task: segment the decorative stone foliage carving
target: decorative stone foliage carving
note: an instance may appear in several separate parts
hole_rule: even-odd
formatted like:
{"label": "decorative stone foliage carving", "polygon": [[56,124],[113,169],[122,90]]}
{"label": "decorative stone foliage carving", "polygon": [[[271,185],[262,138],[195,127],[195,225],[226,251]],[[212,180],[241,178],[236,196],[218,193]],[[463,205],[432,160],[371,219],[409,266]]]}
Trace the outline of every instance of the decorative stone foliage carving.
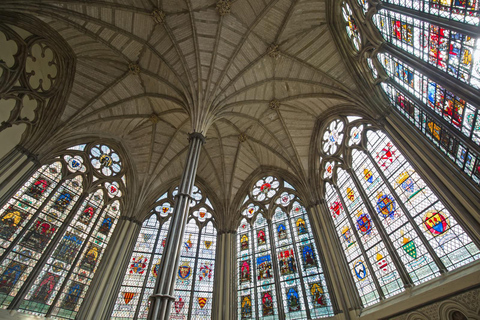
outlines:
{"label": "decorative stone foliage carving", "polygon": [[166,15],[163,11],[158,9],[154,9],[151,14],[152,17],[156,24],[163,24],[165,21]]}
{"label": "decorative stone foliage carving", "polygon": [[154,124],[158,123],[160,119],[158,115],[154,113],[152,113],[149,118],[150,122],[153,124]]}
{"label": "decorative stone foliage carving", "polygon": [[138,75],[140,72],[140,68],[138,64],[131,62],[128,67],[131,74],[136,75]]}
{"label": "decorative stone foliage carving", "polygon": [[223,16],[230,13],[231,9],[231,1],[227,0],[219,0],[217,4],[217,9],[220,15]]}
{"label": "decorative stone foliage carving", "polygon": [[245,142],[247,139],[247,135],[245,133],[241,133],[238,138],[240,142]]}
{"label": "decorative stone foliage carving", "polygon": [[280,104],[281,104],[279,100],[274,99],[270,101],[269,104],[270,109],[274,110],[278,110],[280,106]]}
{"label": "decorative stone foliage carving", "polygon": [[277,44],[271,44],[267,49],[267,54],[272,58],[276,59],[280,56],[279,45]]}

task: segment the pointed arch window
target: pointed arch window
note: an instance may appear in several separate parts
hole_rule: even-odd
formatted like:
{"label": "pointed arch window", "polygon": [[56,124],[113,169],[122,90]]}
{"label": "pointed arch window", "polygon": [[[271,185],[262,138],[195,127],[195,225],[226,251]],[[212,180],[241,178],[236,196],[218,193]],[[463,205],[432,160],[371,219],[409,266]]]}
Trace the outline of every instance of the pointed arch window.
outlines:
{"label": "pointed arch window", "polygon": [[[195,186],[193,190],[188,221],[186,227],[181,253],[179,268],[176,277],[176,289],[174,295],[176,299],[172,305],[170,319],[207,319],[211,318],[217,233],[212,214],[213,210],[210,200],[203,194],[202,190]],[[148,218],[144,221],[124,276],[111,317],[113,319],[146,319],[148,315],[149,296],[153,294],[158,270],[169,230],[175,196],[178,192],[178,187],[162,195],[157,201]]]}
{"label": "pointed arch window", "polygon": [[[390,139],[382,132],[376,129],[367,122],[360,119],[352,121],[345,117],[338,117],[334,122],[342,121],[345,126],[346,141],[335,154],[329,156],[322,151],[322,170],[325,183],[325,195],[337,235],[360,297],[364,306],[372,305],[383,299],[402,292],[406,286],[419,284],[480,258],[480,251],[468,234],[468,230],[459,224],[453,213],[421,177]],[[327,124],[325,132],[330,130]]]}
{"label": "pointed arch window", "polygon": [[342,15],[346,25],[346,31],[348,36],[351,40],[354,47],[357,51],[360,50],[361,44],[361,38],[360,33],[358,29],[355,17],[350,6],[347,1],[342,4]]}
{"label": "pointed arch window", "polygon": [[290,184],[274,176],[267,176],[257,181],[246,198],[241,210],[243,218],[237,231],[237,243],[238,319],[278,319],[280,311],[288,319],[328,317],[334,315],[330,300],[325,277],[314,239],[307,212],[295,190]]}
{"label": "pointed arch window", "polygon": [[[463,171],[476,186],[480,185],[480,125],[478,91],[480,87],[480,38],[478,32],[480,21],[479,1],[432,0],[412,1],[381,0],[378,7],[370,7],[367,2],[360,0],[351,4],[353,15],[367,16],[366,23],[377,29],[387,44],[365,55],[366,63],[371,70],[375,79],[379,76],[383,88],[395,110],[427,137],[436,148],[443,153]],[[358,6],[363,10],[356,10]],[[381,72],[375,71],[381,68]]]}
{"label": "pointed arch window", "polygon": [[[125,188],[123,176],[124,172],[119,156],[116,151],[105,145],[95,144],[85,144],[69,148],[36,171],[30,179],[3,206],[0,212],[0,302],[3,308],[9,307],[33,314],[68,319],[74,319],[79,309],[120,215],[120,200]],[[100,150],[99,156],[112,156],[118,159],[115,173],[105,175],[105,170],[109,170],[113,163],[104,161],[96,165],[90,156],[96,150]]]}

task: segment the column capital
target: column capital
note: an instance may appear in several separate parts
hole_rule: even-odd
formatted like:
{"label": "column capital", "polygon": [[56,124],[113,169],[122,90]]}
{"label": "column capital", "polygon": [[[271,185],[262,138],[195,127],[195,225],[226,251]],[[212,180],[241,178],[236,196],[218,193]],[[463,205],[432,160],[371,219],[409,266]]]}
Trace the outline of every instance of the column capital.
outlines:
{"label": "column capital", "polygon": [[190,141],[194,139],[198,139],[202,141],[202,144],[204,144],[206,143],[206,139],[204,135],[202,133],[198,132],[193,132],[188,134],[189,136],[188,140]]}
{"label": "column capital", "polygon": [[142,223],[136,219],[132,218],[134,217],[121,216],[119,219],[120,221],[125,220],[123,221],[128,221],[138,225],[138,226],[142,226]]}
{"label": "column capital", "polygon": [[38,159],[38,155],[34,154],[26,148],[24,146],[18,145],[14,147],[16,148],[15,149],[22,154],[24,154],[30,160],[36,164],[40,164],[39,160]]}

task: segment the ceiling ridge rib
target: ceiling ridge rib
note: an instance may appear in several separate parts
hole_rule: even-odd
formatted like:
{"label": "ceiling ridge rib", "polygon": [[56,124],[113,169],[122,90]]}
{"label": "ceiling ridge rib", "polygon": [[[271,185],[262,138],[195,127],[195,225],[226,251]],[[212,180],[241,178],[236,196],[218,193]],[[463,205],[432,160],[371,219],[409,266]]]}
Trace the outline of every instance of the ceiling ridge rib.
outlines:
{"label": "ceiling ridge rib", "polygon": [[[253,121],[258,123],[258,124],[272,139],[272,140],[276,142],[276,143],[285,154],[288,154],[288,151],[285,149],[280,141],[273,132],[270,131],[265,124],[258,119],[255,118],[251,116],[239,113],[235,113],[233,112],[230,114],[235,114],[240,117],[249,119]],[[238,133],[242,133],[241,131]],[[223,119],[227,120],[224,118],[223,118]]]}
{"label": "ceiling ridge rib", "polygon": [[[280,78],[269,78],[262,80],[258,82],[255,82],[239,90],[233,92],[232,94],[228,95],[217,104],[222,105],[226,101],[236,96],[256,87],[270,82],[281,81],[286,81],[296,83],[305,83],[314,86],[318,86],[329,89],[338,93],[345,93],[338,88],[328,85],[322,83],[317,81],[310,80],[306,80],[295,78],[288,78],[282,77]],[[281,98],[284,99],[286,98]]]}
{"label": "ceiling ridge rib", "polygon": [[[198,116],[200,116],[202,107],[204,107],[200,103],[203,99],[202,100],[203,94],[203,90],[202,75],[200,58],[199,54],[200,54],[199,50],[198,39],[196,30],[196,26],[194,22],[193,14],[191,10],[191,5],[189,0],[185,0],[185,1],[189,10],[190,23],[192,32],[192,41],[194,45],[194,49],[196,62],[197,76],[197,99],[194,99],[194,103],[192,108],[198,112]],[[193,114],[197,117],[197,112]],[[195,125],[194,128],[195,130]]]}
{"label": "ceiling ridge rib", "polygon": [[[233,187],[233,182],[235,177],[235,173],[237,166],[238,155],[240,154],[242,146],[242,143],[237,138],[237,143],[238,143],[233,163],[232,164],[232,171],[230,177],[230,183],[229,188],[228,197],[230,200],[231,196]],[[242,132],[236,125],[229,120],[227,119],[221,118],[223,119],[219,119],[219,121],[224,122],[231,126],[236,130],[238,134],[241,134]],[[257,159],[257,162],[260,166],[260,162],[257,156],[254,152],[252,152]]]}
{"label": "ceiling ridge rib", "polygon": [[226,186],[226,173],[225,160],[224,151],[223,140],[221,136],[220,132],[216,123],[214,123],[213,122],[212,127],[216,132],[218,139],[220,154],[221,161],[222,167],[221,165],[222,171],[223,180],[222,187],[225,188]]}
{"label": "ceiling ridge rib", "polygon": [[[183,68],[188,80],[190,87],[191,93],[190,91],[189,95],[193,94],[194,91],[195,93],[195,85],[193,80],[191,77],[190,71],[181,50],[180,49],[171,29],[168,25],[167,20],[169,19],[166,19],[163,25],[172,44],[174,48],[177,53],[180,60]],[[193,107],[195,104],[196,99],[192,96],[191,102]],[[188,105],[184,107],[188,107]]]}
{"label": "ceiling ridge rib", "polygon": [[218,174],[217,170],[215,170],[215,167],[214,163],[211,158],[207,149],[206,150],[205,144],[201,146],[203,151],[206,155],[211,166],[212,166],[214,174],[218,183],[221,184],[221,180]]}
{"label": "ceiling ridge rib", "polygon": [[[182,127],[189,122],[189,119],[188,118],[182,122],[175,131],[172,136],[169,140],[158,160],[153,169],[154,170],[150,172],[150,168],[148,168],[148,172],[152,175],[148,175],[151,177],[154,175],[156,170],[157,170],[158,166],[165,155],[172,142],[173,142]],[[151,178],[150,181],[147,187],[151,186],[151,184],[153,181]]]}
{"label": "ceiling ridge rib", "polygon": [[[132,33],[99,19],[75,11],[71,11],[64,9],[60,9],[56,7],[48,6],[51,9],[55,9],[55,11],[64,11],[66,14],[78,17],[86,22],[91,22],[108,28],[113,31],[113,30],[125,36],[150,49],[168,68],[176,77],[178,81],[184,85],[181,77],[169,63],[165,60],[161,54],[146,41]],[[43,10],[39,10],[38,14],[42,14],[53,15],[64,21],[68,21],[68,23],[75,27],[81,28],[84,34],[90,33],[90,37],[107,45],[119,54],[123,56],[128,63],[132,61],[124,55],[121,51],[104,40],[91,31],[71,20],[58,14],[46,11],[42,9]],[[188,79],[189,74],[188,70],[184,68],[187,77]],[[166,20],[164,24],[165,27],[167,25]],[[171,38],[173,46],[175,43]],[[153,28],[154,30],[156,25],[155,24]]]}
{"label": "ceiling ridge rib", "polygon": [[298,4],[298,0],[293,0],[290,5],[289,9],[286,15],[283,20],[281,25],[276,35],[274,42],[276,44],[278,44],[278,41],[285,28],[288,21],[291,17],[292,16],[294,7]]}
{"label": "ceiling ridge rib", "polygon": [[287,130],[286,122],[285,122],[281,113],[280,109],[276,109],[277,114],[281,123],[282,123],[282,127],[284,130],[289,140],[291,146],[294,152],[296,160],[297,160],[297,164],[302,172],[305,172],[305,169],[302,164],[301,159],[293,142],[293,140],[288,129]]}
{"label": "ceiling ridge rib", "polygon": [[[262,10],[261,14],[257,16],[255,20],[244,35],[243,35],[241,40],[239,44],[238,44],[234,53],[230,59],[229,62],[222,72],[222,73],[219,78],[218,84],[221,84],[229,69],[238,54],[251,33],[257,25],[262,19],[269,11],[279,0],[271,0],[267,6]],[[217,88],[213,93],[213,97],[217,95],[218,90],[219,86],[217,86]],[[237,21],[241,22],[241,20]]]}
{"label": "ceiling ridge rib", "polygon": [[[212,53],[211,64],[213,66],[215,61],[216,61],[218,49],[219,44],[221,40],[221,35],[223,28],[223,22],[226,16],[224,15],[219,15],[220,19],[217,27],[215,41],[215,45]],[[207,79],[207,85],[205,91],[205,95],[203,101],[204,106],[209,110],[213,106],[209,104],[207,106],[207,100],[211,101],[209,92],[212,79],[213,75],[213,72],[214,68],[212,67],[209,70],[209,73]]]}
{"label": "ceiling ridge rib", "polygon": [[[84,116],[82,119],[83,120],[98,113],[105,111],[116,106],[127,102],[134,101],[139,99],[151,97],[167,99],[173,102],[175,102],[168,98],[171,98],[168,96],[158,94],[146,93],[148,94],[142,93],[137,95],[128,97],[129,98],[122,99],[106,105],[98,109],[93,110],[92,112]],[[173,110],[180,110],[185,111],[183,110],[185,109],[182,108],[178,109],[170,109]],[[70,125],[74,124],[76,122],[71,122]],[[179,106],[182,107],[181,103]],[[80,121],[80,118],[79,120],[76,121]]]}

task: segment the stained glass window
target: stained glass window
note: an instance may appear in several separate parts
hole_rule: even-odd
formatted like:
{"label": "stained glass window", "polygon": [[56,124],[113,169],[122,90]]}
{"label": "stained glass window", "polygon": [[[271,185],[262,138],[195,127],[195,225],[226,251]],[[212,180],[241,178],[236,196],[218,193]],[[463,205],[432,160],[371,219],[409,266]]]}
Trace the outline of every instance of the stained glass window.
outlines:
{"label": "stained glass window", "polygon": [[354,15],[351,9],[349,4],[346,2],[344,2],[342,8],[342,12],[346,25],[346,31],[354,46],[356,50],[359,50],[361,45],[361,40],[360,33],[358,29]]}
{"label": "stained glass window", "polygon": [[[343,121],[345,125],[344,134],[349,133],[349,143],[342,146],[338,151],[338,155],[351,154],[348,161],[345,156],[330,158],[323,154],[322,163],[323,172],[331,172],[322,176],[325,181],[325,196],[335,229],[345,255],[360,297],[364,306],[372,305],[383,299],[404,291],[404,285],[417,285],[440,275],[440,271],[449,271],[480,258],[480,251],[449,209],[420,176],[390,139],[383,132],[372,129],[368,123],[360,119],[349,122],[346,118],[340,117],[334,121]],[[327,125],[324,132],[328,132],[331,128]]]}
{"label": "stained glass window", "polygon": [[[434,146],[458,166],[476,185],[480,185],[480,118],[478,114],[479,104],[471,98],[480,87],[480,37],[474,27],[480,24],[479,1],[435,0],[412,1],[408,0],[383,0],[380,10],[370,8],[373,14],[372,20],[367,19],[367,24],[373,23],[387,43],[375,54],[366,56],[367,64],[375,75],[371,59],[377,59],[383,65],[388,79],[381,84],[395,109],[431,141]],[[366,14],[370,7],[362,1],[358,1],[363,11],[353,10],[353,14]],[[416,60],[421,67],[414,67],[406,61],[407,56],[410,63]],[[473,93],[468,97],[464,97],[467,91]]]}
{"label": "stained glass window", "polygon": [[[308,319],[333,316],[333,312],[320,259],[313,235],[307,212],[295,190],[290,184],[274,176],[267,176],[256,182],[241,209],[243,218],[237,231],[237,247],[238,319],[279,319],[281,309],[286,319]],[[270,188],[261,190],[265,183],[270,183]]]}
{"label": "stained glass window", "polygon": [[[104,177],[102,173],[97,171],[93,160],[89,161],[89,154],[97,145],[82,145],[69,148],[65,155],[57,158],[50,164],[42,166],[0,210],[0,243],[1,247],[0,282],[0,303],[4,308],[14,303],[19,310],[38,315],[45,315],[68,319],[74,319],[79,309],[120,215],[120,206],[119,199],[125,186],[120,177],[108,179],[103,185],[96,185],[87,178],[87,173]],[[123,174],[119,155],[117,174]],[[103,144],[101,148],[114,151]]]}
{"label": "stained glass window", "polygon": [[[172,306],[170,319],[211,319],[217,231],[214,225],[211,202],[196,185],[193,191],[188,223],[187,223],[182,247],[179,268],[176,274],[176,281],[175,300]],[[169,230],[175,195],[178,193],[178,187],[160,196],[150,214],[143,224],[119,291],[111,319],[146,319],[148,315],[149,296],[153,294],[159,266]]]}

